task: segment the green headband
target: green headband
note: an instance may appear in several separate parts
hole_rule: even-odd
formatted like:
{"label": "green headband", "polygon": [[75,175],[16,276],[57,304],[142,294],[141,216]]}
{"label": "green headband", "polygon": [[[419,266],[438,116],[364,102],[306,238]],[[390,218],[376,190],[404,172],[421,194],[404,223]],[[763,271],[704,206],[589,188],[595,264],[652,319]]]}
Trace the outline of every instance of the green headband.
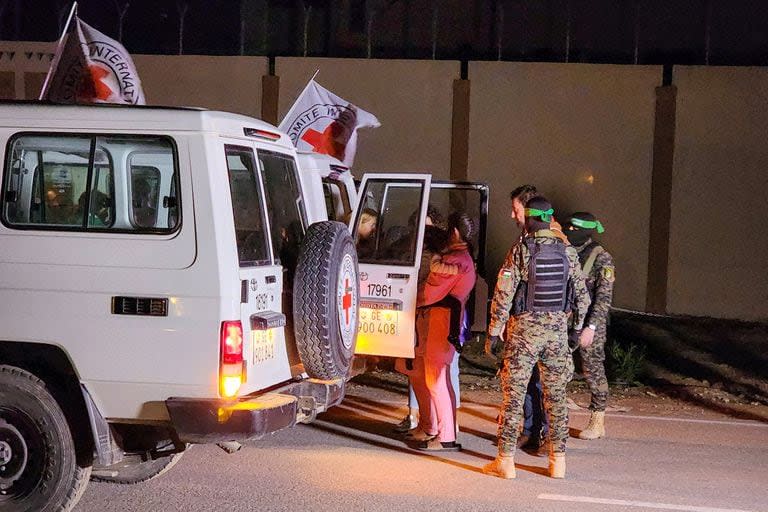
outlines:
{"label": "green headband", "polygon": [[600,221],[592,221],[579,219],[575,217],[571,219],[571,224],[580,228],[585,229],[596,229],[599,234],[603,233],[605,231]]}
{"label": "green headband", "polygon": [[525,208],[524,212],[526,217],[540,217],[542,221],[546,222],[550,222],[552,220],[552,216],[554,212],[553,208],[546,210],[541,210],[534,208]]}

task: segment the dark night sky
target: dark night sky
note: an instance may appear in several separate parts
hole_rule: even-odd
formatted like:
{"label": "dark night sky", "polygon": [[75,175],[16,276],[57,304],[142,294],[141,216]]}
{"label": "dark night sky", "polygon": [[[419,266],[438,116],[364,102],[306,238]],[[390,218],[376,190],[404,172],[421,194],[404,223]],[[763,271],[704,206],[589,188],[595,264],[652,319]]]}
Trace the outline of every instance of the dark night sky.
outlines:
{"label": "dark night sky", "polygon": [[[305,5],[310,6],[307,55],[365,57],[367,45],[366,18],[373,13],[372,57],[432,58],[433,28],[437,27],[435,58],[497,59],[556,61],[565,60],[566,34],[570,34],[569,61],[634,63],[636,45],[639,63],[704,64],[709,39],[709,64],[768,65],[768,0],[473,0],[346,0],[342,1],[294,0],[130,0],[123,26],[123,42],[132,53],[178,54],[180,6],[186,5],[183,53],[228,55],[241,53],[241,42],[244,54],[302,55]],[[59,18],[66,16],[70,2],[59,0],[1,0],[0,5],[0,38],[6,40],[52,41],[59,36]],[[111,37],[118,37],[118,12],[127,0],[80,0],[79,17]],[[241,39],[241,18],[245,29]]]}

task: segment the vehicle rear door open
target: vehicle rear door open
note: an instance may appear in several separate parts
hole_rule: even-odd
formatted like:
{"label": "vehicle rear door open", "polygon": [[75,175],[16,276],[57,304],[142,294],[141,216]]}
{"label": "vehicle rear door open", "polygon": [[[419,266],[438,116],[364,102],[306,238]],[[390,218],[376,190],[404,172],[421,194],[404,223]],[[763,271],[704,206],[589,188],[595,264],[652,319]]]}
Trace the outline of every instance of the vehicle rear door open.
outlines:
{"label": "vehicle rear door open", "polygon": [[410,358],[414,357],[416,301],[420,262],[431,179],[431,175],[415,174],[365,174],[361,184],[351,226],[358,253],[360,276],[360,314],[356,353],[361,354]]}

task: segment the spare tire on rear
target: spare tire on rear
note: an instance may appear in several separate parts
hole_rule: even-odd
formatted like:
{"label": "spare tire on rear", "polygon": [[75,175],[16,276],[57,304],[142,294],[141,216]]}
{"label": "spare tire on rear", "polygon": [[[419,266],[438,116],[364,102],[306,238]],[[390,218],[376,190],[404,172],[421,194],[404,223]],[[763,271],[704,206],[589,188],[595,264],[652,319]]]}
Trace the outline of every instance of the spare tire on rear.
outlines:
{"label": "spare tire on rear", "polygon": [[354,243],[346,225],[338,222],[325,221],[312,224],[307,231],[300,250],[293,287],[293,308],[296,345],[306,372],[310,377],[326,380],[343,378],[348,375],[357,339],[359,290],[357,254]]}

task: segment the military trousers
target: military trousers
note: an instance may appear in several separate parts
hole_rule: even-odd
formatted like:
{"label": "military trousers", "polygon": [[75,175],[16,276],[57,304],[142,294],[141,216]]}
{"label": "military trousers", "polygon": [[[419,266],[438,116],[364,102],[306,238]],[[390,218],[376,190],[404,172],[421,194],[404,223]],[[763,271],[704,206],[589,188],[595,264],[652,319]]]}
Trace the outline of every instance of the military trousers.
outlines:
{"label": "military trousers", "polygon": [[608,397],[609,389],[605,369],[605,352],[606,336],[607,330],[605,325],[598,325],[595,334],[593,342],[588,348],[579,347],[582,363],[582,369],[590,390],[591,398],[589,409],[592,411],[605,411]]}
{"label": "military trousers", "polygon": [[523,422],[523,407],[527,388],[534,366],[538,363],[543,389],[545,410],[550,420],[549,438],[553,452],[564,452],[568,435],[568,412],[566,402],[566,388],[571,372],[568,360],[571,356],[567,341],[566,317],[564,313],[526,313],[514,318],[511,334],[505,344],[504,360],[501,375],[501,384],[503,395],[503,401],[499,417],[498,440],[499,453],[506,456],[513,455],[515,451],[517,438]]}

